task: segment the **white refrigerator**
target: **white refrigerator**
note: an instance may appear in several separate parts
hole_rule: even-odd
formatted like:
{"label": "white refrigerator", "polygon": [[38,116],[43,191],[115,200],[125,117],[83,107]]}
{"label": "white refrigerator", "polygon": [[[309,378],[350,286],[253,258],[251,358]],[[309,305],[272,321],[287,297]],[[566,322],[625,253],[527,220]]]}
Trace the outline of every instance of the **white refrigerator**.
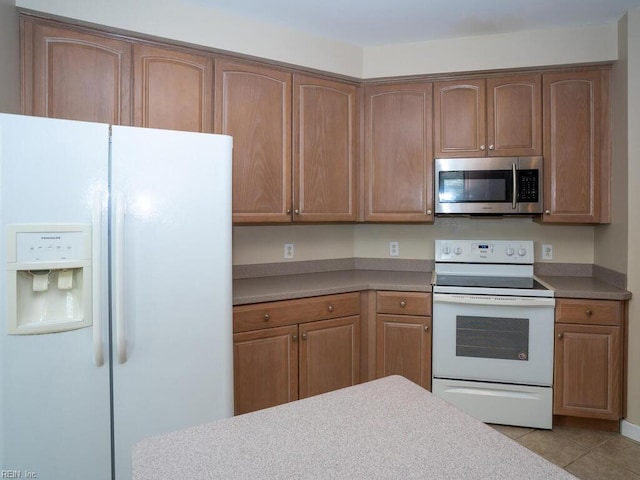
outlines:
{"label": "white refrigerator", "polygon": [[132,445],[142,438],[232,416],[233,410],[231,243],[231,136],[147,129],[15,115],[0,114],[0,264],[3,270],[0,279],[0,473],[7,478],[130,480]]}

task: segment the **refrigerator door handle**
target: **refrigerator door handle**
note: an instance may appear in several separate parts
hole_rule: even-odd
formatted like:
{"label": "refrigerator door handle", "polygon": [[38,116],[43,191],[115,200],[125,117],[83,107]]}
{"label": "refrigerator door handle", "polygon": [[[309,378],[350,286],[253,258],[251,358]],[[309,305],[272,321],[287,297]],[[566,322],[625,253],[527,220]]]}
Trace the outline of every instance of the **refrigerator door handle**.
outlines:
{"label": "refrigerator door handle", "polygon": [[92,332],[93,342],[94,362],[97,367],[101,367],[104,363],[104,358],[102,334],[101,300],[102,284],[102,192],[98,191],[94,193],[92,217],[92,304],[92,319],[93,325]]}
{"label": "refrigerator door handle", "polygon": [[115,263],[114,268],[114,306],[115,322],[116,352],[119,364],[123,364],[127,361],[126,346],[124,308],[124,218],[125,214],[124,209],[124,200],[122,192],[118,192],[115,196],[115,222],[114,235],[115,239],[114,246]]}

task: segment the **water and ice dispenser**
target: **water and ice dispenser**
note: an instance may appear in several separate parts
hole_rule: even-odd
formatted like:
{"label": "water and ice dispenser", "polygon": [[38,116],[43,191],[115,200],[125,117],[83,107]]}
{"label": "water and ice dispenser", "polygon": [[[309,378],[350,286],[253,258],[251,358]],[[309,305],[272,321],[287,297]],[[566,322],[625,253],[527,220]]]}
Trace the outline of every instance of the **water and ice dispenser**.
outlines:
{"label": "water and ice dispenser", "polygon": [[86,327],[92,325],[92,261],[91,226],[82,224],[75,225],[8,225],[7,254],[7,300],[8,334],[38,334],[59,332]]}

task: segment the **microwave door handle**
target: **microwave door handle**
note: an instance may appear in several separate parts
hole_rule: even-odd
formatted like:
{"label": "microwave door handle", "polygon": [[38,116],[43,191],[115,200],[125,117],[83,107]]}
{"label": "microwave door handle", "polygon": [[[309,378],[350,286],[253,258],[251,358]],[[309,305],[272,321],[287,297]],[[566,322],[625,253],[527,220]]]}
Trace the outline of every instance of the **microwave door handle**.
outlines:
{"label": "microwave door handle", "polygon": [[517,172],[516,165],[514,162],[512,165],[512,182],[513,187],[512,192],[512,209],[516,210],[517,198]]}

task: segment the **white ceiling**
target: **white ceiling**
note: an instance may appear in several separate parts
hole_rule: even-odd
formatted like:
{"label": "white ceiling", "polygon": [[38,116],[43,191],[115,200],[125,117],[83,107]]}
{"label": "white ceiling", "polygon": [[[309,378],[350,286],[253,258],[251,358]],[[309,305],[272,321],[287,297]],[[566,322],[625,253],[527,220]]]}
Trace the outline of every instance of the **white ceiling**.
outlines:
{"label": "white ceiling", "polygon": [[626,11],[640,6],[640,0],[296,0],[172,0],[178,2],[195,3],[244,17],[284,26],[300,31],[339,41],[361,46],[371,46],[420,41],[572,26],[596,25],[618,21]]}

